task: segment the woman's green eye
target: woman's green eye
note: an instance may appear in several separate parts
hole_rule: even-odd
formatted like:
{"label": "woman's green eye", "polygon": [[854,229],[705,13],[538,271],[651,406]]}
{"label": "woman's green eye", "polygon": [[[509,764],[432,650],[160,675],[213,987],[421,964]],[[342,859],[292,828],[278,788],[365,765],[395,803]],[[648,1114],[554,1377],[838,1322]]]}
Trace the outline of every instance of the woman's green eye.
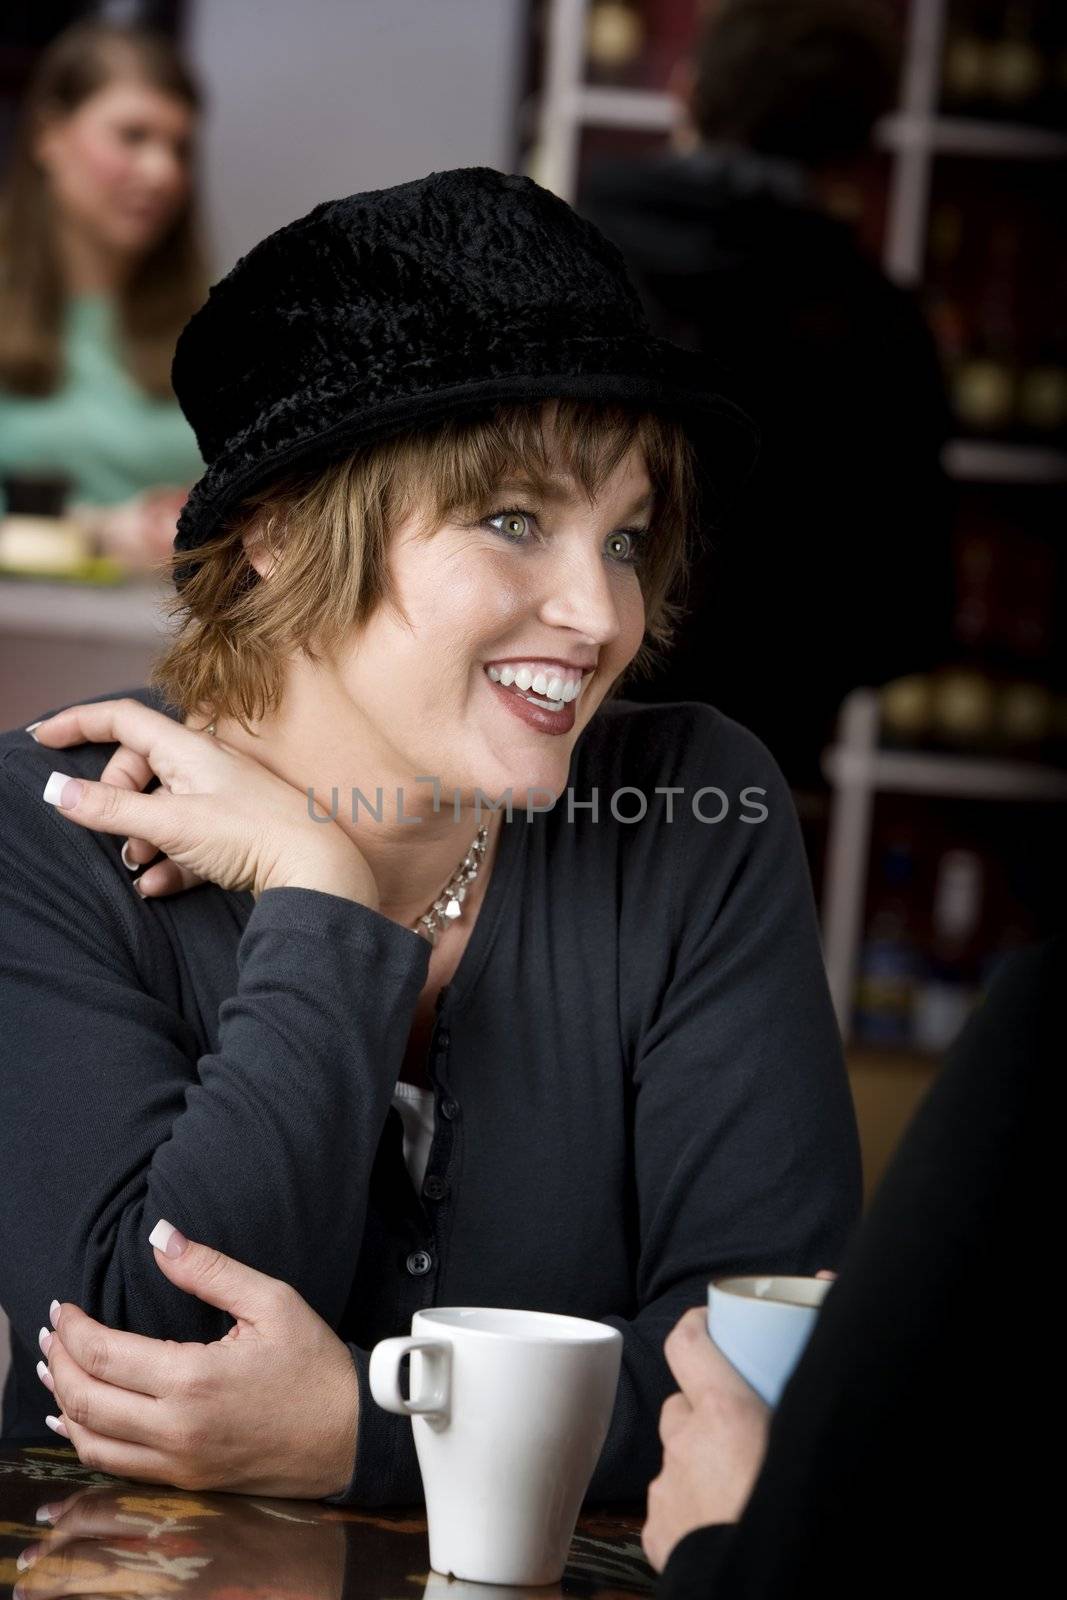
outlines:
{"label": "woman's green eye", "polygon": [[516,542],[522,540],[530,530],[531,519],[527,514],[516,511],[498,513],[486,520],[507,538]]}
{"label": "woman's green eye", "polygon": [[622,529],[616,531],[608,536],[608,546],[610,554],[620,563],[633,566],[640,561],[645,533],[641,530]]}

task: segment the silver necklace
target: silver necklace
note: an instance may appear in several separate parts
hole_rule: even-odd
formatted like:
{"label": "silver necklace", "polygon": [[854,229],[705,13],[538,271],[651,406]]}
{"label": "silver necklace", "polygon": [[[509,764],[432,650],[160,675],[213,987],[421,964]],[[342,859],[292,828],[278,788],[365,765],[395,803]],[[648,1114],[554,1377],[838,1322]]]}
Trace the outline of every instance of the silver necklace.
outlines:
{"label": "silver necklace", "polygon": [[478,831],[465,857],[441,893],[411,928],[420,933],[434,946],[440,933],[461,916],[468,888],[475,880],[482,865],[488,836],[488,827],[484,824]]}

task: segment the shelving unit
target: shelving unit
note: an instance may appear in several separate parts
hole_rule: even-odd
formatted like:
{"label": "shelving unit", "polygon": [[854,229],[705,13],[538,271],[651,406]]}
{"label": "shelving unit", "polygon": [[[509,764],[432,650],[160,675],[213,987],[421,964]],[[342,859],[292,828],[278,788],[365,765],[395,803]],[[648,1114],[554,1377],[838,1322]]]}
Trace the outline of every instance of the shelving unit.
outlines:
{"label": "shelving unit", "polygon": [[[880,793],[984,799],[1015,803],[1067,799],[1067,774],[1029,764],[887,751],[878,748],[878,697],[872,690],[857,690],[843,705],[837,745],[825,754],[824,771],[831,788],[822,902],[824,953],[837,1015],[847,1039],[853,985],[861,939],[875,801]],[[1067,175],[1067,133],[1047,128],[944,115],[940,111],[942,62],[951,0],[911,0],[906,19],[900,105],[876,130],[876,145],[888,158],[888,187],[881,263],[889,276],[903,287],[919,289],[924,277],[936,162],[943,157],[992,162],[1063,163]],[[576,199],[583,131],[591,128],[669,136],[682,114],[673,96],[661,90],[586,84],[586,27],[591,0],[552,0],[548,14],[547,46],[536,177],[568,200]],[[1021,494],[1037,486],[1067,483],[1067,450],[997,440],[959,437],[946,445],[942,460],[948,476],[962,486],[1018,487]],[[877,1079],[894,1057],[890,1051],[879,1057]],[[918,1083],[923,1063],[902,1052],[913,1065]]]}
{"label": "shelving unit", "polygon": [[[938,156],[952,155],[976,158],[1067,161],[1067,135],[1050,129],[943,116],[939,113],[940,71],[949,0],[911,0],[907,25],[899,111],[883,120],[877,131],[877,145],[892,157],[883,256],[884,269],[896,282],[913,288],[921,283],[924,269],[933,165]],[[572,203],[576,196],[581,135],[587,127],[669,135],[680,118],[679,105],[668,92],[584,83],[586,23],[591,0],[552,0],[548,14],[547,45],[536,175],[539,181]],[[947,446],[943,462],[950,476],[961,481],[1032,484],[1067,482],[1067,451],[960,439]]]}
{"label": "shelving unit", "polygon": [[949,797],[1018,802],[1067,801],[1067,773],[1034,763],[987,760],[969,757],[879,749],[879,696],[871,689],[858,689],[846,698],[840,718],[838,743],[823,754],[824,774],[833,787],[822,901],[823,954],[831,993],[843,1037],[848,1038],[867,884],[874,805],[878,794],[905,793],[932,798]]}

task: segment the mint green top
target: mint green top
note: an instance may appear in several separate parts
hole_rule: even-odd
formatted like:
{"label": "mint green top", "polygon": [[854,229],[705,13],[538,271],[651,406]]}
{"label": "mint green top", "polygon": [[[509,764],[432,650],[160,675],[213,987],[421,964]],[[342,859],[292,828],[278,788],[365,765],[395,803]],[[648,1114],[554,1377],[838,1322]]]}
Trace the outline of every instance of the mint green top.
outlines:
{"label": "mint green top", "polygon": [[82,295],[68,300],[64,331],[65,379],[52,395],[33,399],[0,390],[0,475],[38,470],[65,473],[73,482],[71,501],[100,505],[117,504],[152,486],[190,486],[204,470],[193,433],[175,401],[147,396],[123,364],[116,335],[114,302],[105,295]]}

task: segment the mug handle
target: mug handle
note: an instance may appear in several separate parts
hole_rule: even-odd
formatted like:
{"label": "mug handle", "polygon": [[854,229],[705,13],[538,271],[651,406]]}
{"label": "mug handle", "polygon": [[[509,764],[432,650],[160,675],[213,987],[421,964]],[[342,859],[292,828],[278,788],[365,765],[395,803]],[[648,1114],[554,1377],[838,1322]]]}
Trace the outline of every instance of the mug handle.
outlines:
{"label": "mug handle", "polygon": [[[369,1384],[374,1400],[384,1409],[401,1415],[432,1414],[446,1417],[450,1406],[451,1344],[418,1337],[402,1336],[382,1340],[372,1349],[369,1366]],[[405,1398],[400,1389],[400,1361],[413,1350],[424,1351],[429,1359],[425,1364],[434,1369],[434,1386],[429,1394]]]}

